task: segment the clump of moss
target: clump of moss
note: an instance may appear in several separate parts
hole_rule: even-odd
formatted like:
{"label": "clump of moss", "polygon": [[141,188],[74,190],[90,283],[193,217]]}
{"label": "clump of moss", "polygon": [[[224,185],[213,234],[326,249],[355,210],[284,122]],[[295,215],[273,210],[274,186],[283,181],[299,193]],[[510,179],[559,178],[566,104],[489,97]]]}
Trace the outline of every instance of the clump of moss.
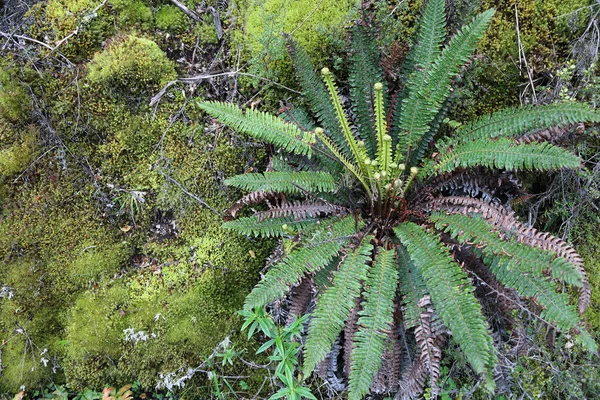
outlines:
{"label": "clump of moss", "polygon": [[139,95],[153,92],[163,85],[177,77],[173,64],[155,42],[149,39],[138,37],[134,35],[114,38],[104,51],[96,55],[89,65],[87,78],[90,85],[98,85],[105,91],[112,93],[125,93],[131,95]]}
{"label": "clump of moss", "polygon": [[179,8],[173,6],[165,5],[159,8],[156,12],[156,26],[160,29],[164,31],[177,34],[185,31],[189,28],[189,24],[188,20],[186,16]]}
{"label": "clump of moss", "polygon": [[147,4],[147,3],[140,0],[111,0],[111,3],[117,13],[117,24],[121,27],[125,27],[130,28],[134,26],[140,27],[147,30],[151,29],[153,25],[153,13],[151,8]]}
{"label": "clump of moss", "polygon": [[18,134],[14,129],[0,127],[0,141],[3,143],[11,143],[6,147],[0,148],[0,175],[11,176],[21,173],[24,169],[28,167],[38,153],[38,136],[36,126],[29,126]]}
{"label": "clump of moss", "polygon": [[18,123],[28,119],[28,115],[31,109],[31,101],[21,84],[17,80],[15,74],[15,69],[10,66],[8,62],[0,61],[0,119],[12,123]]}
{"label": "clump of moss", "polygon": [[236,39],[244,45],[247,55],[251,60],[251,64],[259,75],[268,76],[290,85],[295,85],[295,80],[282,36],[282,32],[293,33],[293,36],[306,51],[316,65],[331,65],[332,55],[341,50],[343,46],[344,31],[343,26],[355,17],[359,2],[355,0],[344,0],[340,1],[326,0],[319,2],[317,9],[315,1],[303,0],[291,2],[283,0],[254,0],[248,2],[247,8],[244,13],[245,23],[245,32]]}

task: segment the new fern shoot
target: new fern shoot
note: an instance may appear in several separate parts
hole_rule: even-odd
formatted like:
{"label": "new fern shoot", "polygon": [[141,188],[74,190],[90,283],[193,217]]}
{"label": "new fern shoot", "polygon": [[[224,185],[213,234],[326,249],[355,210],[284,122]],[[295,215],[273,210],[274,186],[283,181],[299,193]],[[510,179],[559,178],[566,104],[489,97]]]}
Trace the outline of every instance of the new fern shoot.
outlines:
{"label": "new fern shoot", "polygon": [[[288,38],[290,54],[315,120],[299,110],[290,110],[283,119],[255,110],[241,110],[232,104],[210,101],[198,103],[203,110],[240,132],[278,147],[266,172],[245,174],[229,178],[225,183],[250,192],[231,208],[232,217],[248,205],[265,204],[253,213],[226,222],[224,226],[247,235],[287,238],[293,243],[246,298],[245,311],[260,309],[287,296],[290,312],[301,313],[311,310],[303,353],[303,378],[315,372],[347,390],[350,399],[360,399],[369,393],[398,392],[401,398],[417,397],[427,385],[435,392],[440,371],[441,347],[450,335],[463,351],[471,367],[493,392],[497,357],[488,316],[481,304],[513,319],[512,307],[504,299],[535,302],[540,317],[561,331],[574,333],[588,350],[596,351],[596,345],[578,317],[590,303],[590,290],[581,258],[566,242],[518,222],[509,204],[521,190],[514,172],[522,170],[545,171],[579,167],[582,161],[570,152],[549,143],[535,141],[537,131],[559,126],[566,129],[579,123],[600,121],[600,113],[582,104],[555,104],[507,109],[460,125],[450,135],[437,140],[453,78],[468,60],[494,14],[494,10],[484,11],[446,42],[444,0],[429,0],[424,10],[416,42],[399,71],[405,86],[397,93],[389,93],[379,63],[378,53],[363,27],[353,29],[350,74],[350,110],[342,99],[331,71],[325,67],[317,74],[303,50]],[[565,284],[579,290],[578,310],[561,289]],[[400,339],[412,334],[413,349],[407,349]]]}

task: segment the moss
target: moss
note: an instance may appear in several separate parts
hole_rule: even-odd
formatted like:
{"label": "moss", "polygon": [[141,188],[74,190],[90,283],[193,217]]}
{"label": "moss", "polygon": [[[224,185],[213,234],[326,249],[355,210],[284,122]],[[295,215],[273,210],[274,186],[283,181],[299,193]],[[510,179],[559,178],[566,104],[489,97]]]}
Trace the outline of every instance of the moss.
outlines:
{"label": "moss", "polygon": [[306,51],[316,65],[333,67],[334,53],[342,51],[344,32],[343,26],[355,16],[359,2],[352,0],[335,1],[327,0],[317,3],[319,8],[315,9],[316,3],[309,0],[289,2],[282,0],[252,0],[247,3],[247,8],[243,14],[245,31],[233,41],[243,44],[256,72],[260,75],[279,80],[288,85],[295,85],[295,79],[282,36],[282,32],[293,33],[293,36]]}
{"label": "moss", "polygon": [[17,78],[17,72],[15,68],[11,67],[9,63],[5,61],[0,61],[0,120],[4,120],[11,123],[18,123],[29,119],[29,115],[31,111],[31,100],[25,91],[22,85]]}
{"label": "moss", "polygon": [[156,12],[156,26],[160,29],[167,32],[178,34],[183,32],[189,29],[189,24],[188,19],[184,13],[178,8],[173,6],[165,5],[159,8]]}
{"label": "moss", "polygon": [[147,30],[151,29],[153,26],[153,14],[152,10],[147,3],[140,0],[110,0],[117,14],[117,24],[121,27],[125,27],[130,28],[134,26]]}
{"label": "moss", "polygon": [[30,125],[19,133],[12,129],[0,127],[0,141],[9,145],[0,149],[0,175],[11,176],[21,173],[24,169],[28,167],[38,154],[38,133],[35,126]]}
{"label": "moss", "polygon": [[114,38],[103,52],[96,55],[89,65],[87,78],[90,85],[97,85],[105,91],[111,93],[124,93],[128,95],[136,95],[153,93],[165,84],[177,77],[173,64],[154,41],[144,38],[131,35]]}

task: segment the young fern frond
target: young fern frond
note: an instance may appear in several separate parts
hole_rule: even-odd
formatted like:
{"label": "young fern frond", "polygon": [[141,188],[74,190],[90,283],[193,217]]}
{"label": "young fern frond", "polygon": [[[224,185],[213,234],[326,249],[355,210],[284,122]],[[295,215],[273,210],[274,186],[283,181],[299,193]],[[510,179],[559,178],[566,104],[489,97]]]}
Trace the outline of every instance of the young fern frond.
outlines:
{"label": "young fern frond", "polygon": [[464,125],[457,130],[455,138],[447,142],[439,150],[443,150],[451,146],[455,146],[462,142],[481,140],[487,140],[491,138],[501,137],[512,138],[520,136],[525,132],[537,129],[541,129],[559,125],[580,122],[600,122],[600,113],[584,104],[557,103],[547,105],[518,107],[506,109],[480,118]]}
{"label": "young fern frond", "polygon": [[332,285],[319,297],[317,306],[310,322],[304,353],[305,354],[303,371],[305,376],[309,376],[317,365],[324,359],[331,348],[336,338],[342,330],[350,312],[355,304],[355,300],[360,294],[362,286],[361,282],[366,280],[368,263],[374,246],[370,243],[374,236],[365,236],[355,249],[345,254],[339,266],[338,270],[334,273]]}
{"label": "young fern frond", "polygon": [[419,301],[428,294],[425,283],[421,275],[414,265],[405,247],[401,245],[397,247],[397,260],[399,271],[400,292],[403,297],[402,303],[403,307],[403,314],[404,328],[408,329],[416,327],[419,323],[419,315],[421,311],[418,305]]}
{"label": "young fern frond", "polygon": [[312,152],[311,145],[312,140],[309,134],[300,130],[296,125],[290,124],[270,114],[263,112],[249,109],[244,112],[234,104],[214,101],[204,101],[198,103],[199,108],[218,119],[221,122],[230,126],[237,131],[245,133],[252,137],[259,139],[280,147],[292,153],[310,156]]}
{"label": "young fern frond", "polygon": [[408,95],[403,101],[398,101],[395,105],[392,135],[397,143],[395,162],[402,163],[404,155],[411,145],[412,131],[426,129],[426,123],[419,118],[417,112],[419,103],[428,102],[427,98],[421,95],[421,91],[426,87],[432,66],[441,53],[441,46],[445,37],[445,0],[430,0],[425,7],[418,33],[416,44],[408,55],[408,61],[415,69],[409,74],[407,85]]}
{"label": "young fern frond", "polygon": [[239,218],[235,220],[223,223],[222,228],[230,229],[247,236],[262,237],[282,237],[293,232],[301,231],[314,224],[318,221],[318,218],[309,218],[302,220],[295,220],[294,217],[287,217],[264,219],[260,221],[257,215]]}
{"label": "young fern frond", "polygon": [[389,166],[392,162],[392,137],[387,132],[383,95],[383,86],[380,82],[374,84],[375,98],[375,117],[376,121],[377,143],[378,152],[377,153],[377,158],[380,166],[379,170],[389,173]]}
{"label": "young fern frond", "polygon": [[484,374],[487,380],[488,386],[493,387],[492,372],[496,359],[493,341],[489,333],[487,324],[482,314],[480,306],[473,294],[473,287],[465,273],[453,260],[444,246],[435,236],[414,223],[406,222],[393,229],[405,246],[412,260],[424,279],[434,305],[445,323],[450,329],[457,343],[463,350],[469,362],[477,373]]}
{"label": "young fern frond", "polygon": [[335,109],[339,125],[345,137],[346,142],[350,149],[350,155],[354,160],[358,166],[358,170],[363,176],[367,175],[367,167],[364,160],[368,157],[364,145],[361,147],[352,132],[348,118],[340,100],[337,88],[332,78],[331,73],[328,68],[323,68],[322,73],[323,79],[330,95],[331,101]]}
{"label": "young fern frond", "polygon": [[529,143],[517,144],[509,139],[498,139],[494,141],[484,141],[466,142],[458,145],[450,151],[441,155],[439,161],[432,163],[428,163],[424,169],[420,171],[421,175],[426,177],[450,172],[459,168],[468,168],[478,166],[500,169],[515,170],[556,170],[562,168],[578,168],[581,164],[581,159],[568,151],[547,143]]}
{"label": "young fern frond", "polygon": [[271,268],[247,297],[244,306],[245,311],[258,307],[263,307],[271,302],[284,296],[291,286],[299,282],[305,274],[312,273],[329,264],[356,232],[356,222],[353,218],[347,217],[319,229],[314,236],[310,244],[306,246],[293,251],[280,262]]}
{"label": "young fern frond", "polygon": [[378,64],[379,56],[375,41],[370,38],[366,32],[366,28],[359,26],[355,26],[352,31],[352,39],[351,44],[352,52],[350,56],[349,71],[349,77],[350,97],[353,108],[353,113],[356,117],[357,129],[360,137],[364,142],[368,154],[372,159],[376,159],[377,145],[373,132],[375,131],[374,114],[374,97],[373,88],[376,82],[383,82],[384,78],[383,72]]}
{"label": "young fern frond", "polygon": [[337,188],[333,176],[326,172],[308,171],[300,171],[298,172],[276,172],[254,173],[238,175],[225,180],[225,184],[246,190],[251,191],[279,192],[289,194],[309,192],[313,193],[324,192],[333,192]]}
{"label": "young fern frond", "polygon": [[314,131],[317,136],[333,154],[347,169],[350,172],[358,179],[371,197],[372,193],[369,183],[368,184],[356,165],[346,158],[330,139],[325,135],[323,129],[318,128]]}
{"label": "young fern frond", "polygon": [[388,332],[393,323],[392,312],[396,295],[398,276],[394,250],[387,250],[381,249],[367,275],[365,297],[358,322],[359,329],[354,336],[354,347],[351,354],[351,369],[349,377],[349,399],[361,400],[368,391],[374,376],[380,368],[385,341]]}

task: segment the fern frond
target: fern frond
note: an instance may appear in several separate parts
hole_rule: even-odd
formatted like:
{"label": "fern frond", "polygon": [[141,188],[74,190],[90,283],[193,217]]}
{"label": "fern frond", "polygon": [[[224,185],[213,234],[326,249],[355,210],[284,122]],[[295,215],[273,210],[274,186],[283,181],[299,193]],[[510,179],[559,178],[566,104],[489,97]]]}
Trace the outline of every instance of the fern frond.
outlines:
{"label": "fern frond", "polygon": [[374,40],[368,37],[364,27],[360,26],[355,26],[352,31],[352,37],[351,44],[352,52],[350,56],[349,73],[350,98],[353,106],[356,119],[359,136],[365,143],[366,148],[371,158],[375,160],[376,154],[377,144],[373,135],[375,131],[374,115],[374,96],[373,89],[375,82],[384,82],[384,76],[378,62],[378,50]]}
{"label": "fern frond", "polygon": [[425,296],[419,300],[418,305],[422,311],[419,316],[419,324],[415,330],[415,337],[417,345],[421,352],[419,357],[430,377],[430,387],[433,394],[436,396],[439,389],[437,385],[440,374],[440,368],[442,352],[441,347],[443,339],[441,325],[439,318],[435,313],[432,307],[431,301],[429,296]]}
{"label": "fern frond", "polygon": [[272,267],[246,298],[244,309],[250,310],[256,307],[262,307],[277,299],[282,298],[292,285],[297,284],[305,274],[314,272],[329,264],[335,256],[357,231],[362,228],[363,223],[357,223],[353,217],[347,217],[330,224],[326,224],[314,234],[312,238],[308,240],[306,246],[294,250],[280,262]]}
{"label": "fern frond", "polygon": [[496,255],[504,255],[511,260],[507,267],[513,269],[516,264],[530,265],[529,269],[538,276],[543,276],[543,271],[549,271],[554,277],[574,286],[581,287],[583,277],[576,267],[568,262],[565,258],[559,257],[554,253],[537,248],[528,246],[522,243],[510,240],[512,235],[505,235],[504,239],[500,236],[493,225],[489,224],[479,215],[469,216],[457,214],[447,214],[439,212],[433,212],[430,218],[436,225],[436,229],[442,229],[461,242],[474,244],[485,253],[489,252]]}
{"label": "fern frond", "polygon": [[322,72],[322,76],[330,95],[330,98],[336,112],[338,123],[344,135],[347,144],[350,150],[349,155],[358,166],[359,172],[367,176],[367,168],[365,164],[365,160],[367,157],[367,153],[365,147],[359,147],[358,143],[350,127],[349,121],[345,111],[341,103],[336,84],[333,80],[331,72],[327,68],[323,68]]}
{"label": "fern frond", "polygon": [[385,109],[383,97],[383,85],[379,82],[374,84],[375,98],[375,112],[377,141],[377,157],[380,167],[380,171],[389,172],[389,166],[392,162],[392,137],[387,134],[387,130],[385,113]]}
{"label": "fern frond", "polygon": [[304,351],[304,375],[309,376],[317,365],[324,359],[344,326],[350,312],[355,304],[355,300],[360,294],[362,281],[366,280],[367,263],[371,258],[373,246],[370,242],[373,236],[364,237],[354,251],[349,252],[345,255],[333,277],[333,284],[319,297],[316,309],[312,315]]}
{"label": "fern frond", "polygon": [[[249,217],[245,217],[223,223],[222,228],[230,229],[247,236],[262,237],[282,237],[293,232],[302,231],[307,227],[316,223],[320,219],[316,218],[309,218],[302,220],[295,220],[294,217],[272,218],[259,221],[258,216],[254,215]],[[283,228],[287,225],[287,229]]]}
{"label": "fern frond", "polygon": [[303,91],[304,96],[308,101],[314,114],[327,133],[341,150],[346,155],[350,154],[348,145],[344,139],[344,135],[341,131],[337,122],[336,111],[330,100],[326,87],[315,71],[314,67],[305,51],[289,36],[287,38],[287,47],[295,69],[297,78]]}
{"label": "fern frond", "polygon": [[542,142],[546,141],[555,144],[561,141],[567,135],[572,132],[575,132],[580,135],[584,132],[585,126],[582,122],[577,124],[567,124],[545,128],[533,131],[518,137],[516,139],[518,143],[523,143]]}
{"label": "fern frond", "polygon": [[381,365],[385,339],[393,322],[392,314],[398,281],[398,274],[395,262],[395,250],[382,250],[377,254],[374,264],[367,274],[365,298],[358,322],[359,328],[354,337],[354,347],[351,354],[351,368],[349,378],[349,399],[361,399],[368,391],[374,377]]}
{"label": "fern frond", "polygon": [[505,234],[513,236],[520,242],[555,253],[566,260],[575,267],[582,278],[582,284],[579,297],[579,312],[584,313],[591,301],[591,291],[587,275],[583,266],[583,260],[575,250],[564,241],[544,232],[539,232],[534,228],[525,226],[516,219],[513,212],[509,212],[502,207],[486,203],[478,199],[451,196],[436,199],[430,202],[430,207],[434,210],[444,210],[453,213],[460,213],[464,215],[475,214],[481,214],[486,221],[492,224]]}
{"label": "fern frond", "polygon": [[[543,276],[543,270],[550,269],[554,276],[558,275],[570,283],[581,287],[581,277],[575,268],[553,254],[515,242],[501,240],[488,224],[480,217],[473,218],[462,215],[445,215],[441,213],[434,213],[431,218],[439,229],[443,229],[453,237],[464,243],[472,243],[483,252],[484,260],[501,283],[516,290],[522,296],[533,298],[546,309],[541,313],[542,317],[550,321],[555,321],[561,330],[573,328],[579,320],[575,311],[564,294],[557,294],[555,284]],[[555,267],[558,271],[552,271]]]}
{"label": "fern frond", "polygon": [[246,190],[253,191],[280,192],[289,194],[309,192],[313,193],[324,192],[333,192],[336,187],[334,178],[328,172],[306,171],[298,172],[276,172],[254,173],[239,175],[226,179],[224,184]]}
{"label": "fern frond", "polygon": [[326,202],[322,201],[319,199],[313,200],[309,200],[283,201],[275,206],[269,208],[269,210],[261,211],[256,214],[258,218],[259,222],[265,219],[287,217],[291,216],[297,220],[303,220],[308,218],[312,218],[320,216],[333,215],[345,215],[350,212],[347,208]]}
{"label": "fern frond", "polygon": [[403,320],[405,329],[415,328],[419,323],[420,308],[418,305],[420,299],[427,295],[426,285],[421,275],[414,265],[406,249],[402,244],[397,247],[397,260],[399,268],[400,292],[402,294],[403,314]]}
{"label": "fern frond", "polygon": [[495,351],[493,345],[493,341],[488,331],[487,324],[482,314],[480,306],[473,293],[473,287],[465,273],[454,261],[438,238],[414,223],[406,222],[393,229],[406,248],[417,269],[421,272],[431,296],[433,302],[444,322],[450,329],[456,341],[463,350],[469,362],[477,373],[485,374],[488,381],[488,385],[493,386],[492,369],[496,361]]}
{"label": "fern frond", "polygon": [[245,112],[235,105],[230,103],[211,101],[204,101],[198,103],[199,108],[216,118],[222,123],[228,125],[235,130],[247,134],[252,137],[276,145],[289,152],[297,154],[310,156],[312,152],[310,134],[302,131],[296,126],[288,123],[276,117],[264,112],[248,109]]}
{"label": "fern frond", "polygon": [[[420,22],[416,45],[412,49],[407,58],[407,63],[415,68],[408,78],[407,87],[408,93],[406,98],[396,103],[394,111],[394,127],[391,131],[397,144],[395,163],[400,163],[404,162],[403,156],[411,145],[412,132],[427,129],[427,122],[418,116],[420,108],[426,108],[428,101],[427,96],[421,96],[421,91],[426,87],[433,64],[440,54],[442,45],[445,35],[445,2],[441,0],[431,0],[427,4]],[[425,103],[420,107],[419,103]]]}
{"label": "fern frond", "polygon": [[423,176],[437,175],[449,172],[459,168],[467,168],[477,166],[500,169],[515,170],[533,169],[540,170],[554,170],[562,168],[578,168],[581,164],[581,159],[568,151],[547,143],[516,144],[511,139],[499,139],[495,141],[484,141],[466,142],[458,145],[450,151],[441,155],[437,163],[429,164],[419,173]]}
{"label": "fern frond", "polygon": [[459,67],[467,61],[474,50],[477,43],[485,31],[496,10],[491,9],[476,16],[471,23],[465,26],[453,37],[432,66],[425,87],[419,91],[420,101],[407,102],[409,117],[403,121],[409,121],[408,125],[401,125],[401,129],[405,129],[409,133],[408,144],[404,150],[406,153],[396,152],[396,162],[408,161],[410,157],[411,147],[421,147],[421,141],[429,142],[432,137],[424,137],[430,131],[429,127],[450,92],[451,80],[459,71]]}
{"label": "fern frond", "polygon": [[244,196],[233,204],[229,209],[228,212],[234,218],[238,212],[246,206],[251,205],[263,203],[270,204],[277,204],[280,202],[285,200],[285,195],[281,193],[269,191],[256,191],[248,194]]}
{"label": "fern frond", "polygon": [[361,183],[369,195],[370,197],[372,194],[372,192],[364,177],[358,169],[358,167],[345,157],[333,142],[320,130],[316,130],[317,137],[319,138],[334,155]]}
{"label": "fern frond", "polygon": [[456,131],[455,143],[477,140],[485,140],[498,137],[515,138],[528,131],[547,128],[554,126],[582,122],[600,122],[600,113],[583,104],[558,103],[546,105],[509,108],[480,118],[462,126]]}

